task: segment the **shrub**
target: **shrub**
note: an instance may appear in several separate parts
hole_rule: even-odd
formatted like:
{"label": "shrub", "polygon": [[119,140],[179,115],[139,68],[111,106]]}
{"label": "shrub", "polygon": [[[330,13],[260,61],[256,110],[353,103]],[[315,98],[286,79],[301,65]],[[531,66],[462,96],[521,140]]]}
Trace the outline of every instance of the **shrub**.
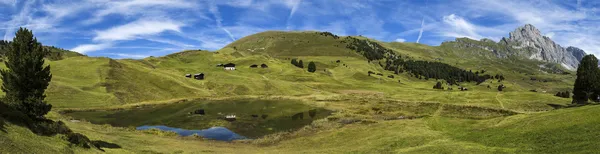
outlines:
{"label": "shrub", "polygon": [[297,67],[302,68],[304,68],[303,61],[301,60],[299,60],[297,66]]}
{"label": "shrub", "polygon": [[47,135],[45,136],[60,134],[68,134],[73,132],[61,121],[56,122],[49,120],[43,120],[41,121],[33,122],[30,127],[31,130],[35,133],[39,135]]}
{"label": "shrub", "polygon": [[442,84],[441,82],[437,82],[436,85],[433,86],[433,89],[443,89]]}
{"label": "shrub", "polygon": [[565,98],[570,98],[570,92],[568,91],[564,91],[566,92],[557,92],[557,94],[555,94],[555,96]]}
{"label": "shrub", "polygon": [[505,88],[507,87],[502,84],[501,83],[498,87],[498,91],[503,91],[504,87]]}
{"label": "shrub", "polygon": [[312,73],[314,73],[316,71],[316,67],[315,63],[311,61],[308,65],[308,71]]}

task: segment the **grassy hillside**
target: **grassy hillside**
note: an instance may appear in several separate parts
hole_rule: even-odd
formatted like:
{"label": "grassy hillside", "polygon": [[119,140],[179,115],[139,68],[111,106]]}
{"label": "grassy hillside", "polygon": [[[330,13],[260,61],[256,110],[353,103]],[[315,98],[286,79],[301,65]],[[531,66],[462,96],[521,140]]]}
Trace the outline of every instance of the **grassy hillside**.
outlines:
{"label": "grassy hillside", "polygon": [[[69,127],[88,136],[93,140],[102,140],[108,143],[118,145],[118,148],[103,148],[106,152],[121,153],[145,153],[152,152],[156,153],[189,152],[214,153],[344,153],[352,152],[357,153],[574,153],[585,153],[597,151],[598,143],[593,140],[599,136],[596,124],[600,106],[589,106],[578,108],[572,108],[541,113],[519,114],[514,116],[480,119],[472,119],[456,117],[448,117],[443,114],[437,114],[434,106],[433,115],[424,118],[397,120],[390,120],[378,119],[376,114],[368,113],[353,114],[349,113],[333,116],[339,118],[350,118],[361,119],[365,121],[351,124],[342,124],[332,118],[315,122],[311,125],[291,134],[282,134],[276,135],[285,139],[280,140],[275,137],[267,137],[254,142],[239,141],[231,143],[198,139],[191,137],[178,137],[173,134],[148,131],[137,131],[127,128],[122,128],[105,125],[96,125],[85,122],[73,122],[60,115],[52,114],[52,118],[65,120]],[[68,144],[58,140],[54,137],[38,137],[20,127],[9,124],[2,128],[7,132],[0,132],[5,143],[11,143],[12,147],[3,146],[0,150],[5,151],[21,151],[16,147],[54,151],[73,150],[79,153],[95,153],[100,151],[92,150],[66,148]],[[355,101],[331,101],[316,101],[325,104],[329,108],[336,108],[344,106],[351,106],[361,108]],[[376,105],[384,102],[375,101],[366,105]],[[27,144],[31,139],[36,139],[35,144]],[[414,109],[403,109],[407,112],[419,111]]]}
{"label": "grassy hillside", "polygon": [[[52,67],[53,79],[47,91],[47,101],[53,105],[52,119],[65,121],[70,128],[95,140],[101,140],[116,144],[121,148],[106,148],[107,152],[126,153],[171,153],[176,152],[227,153],[406,153],[520,153],[587,152],[597,150],[598,145],[592,141],[600,128],[594,127],[596,113],[600,108],[596,106],[556,110],[547,104],[567,105],[572,100],[553,96],[558,91],[571,90],[575,75],[553,72],[561,67],[554,64],[515,58],[499,58],[489,51],[479,48],[466,48],[454,41],[438,46],[430,46],[412,43],[382,42],[366,38],[349,36],[341,37],[319,32],[287,32],[269,31],[242,38],[217,51],[189,50],[161,57],[150,57],[138,60],[126,59],[119,60],[81,56],[71,56],[46,62]],[[58,113],[65,110],[92,110],[125,109],[145,105],[170,103],[191,100],[196,98],[209,99],[297,99],[307,104],[333,110],[334,114],[297,130],[275,134],[254,140],[229,143],[178,136],[163,132],[136,131],[129,128],[90,124],[83,119],[79,122]],[[367,41],[369,50],[376,52],[386,50],[385,56],[400,55],[414,60],[435,61],[445,63],[464,70],[482,71],[489,75],[502,74],[506,79],[502,81],[488,80],[478,85],[474,82],[460,83],[470,91],[460,91],[456,85],[452,86],[453,90],[437,90],[432,88],[437,81],[433,79],[418,79],[406,73],[394,74],[381,66],[382,60],[369,61],[365,56],[367,51],[358,52],[349,48],[354,39]],[[30,146],[39,151],[63,152],[69,150],[79,153],[100,151],[70,148],[67,143],[56,141],[59,137],[42,137],[33,135],[24,128],[6,122],[0,134],[0,143],[8,143],[13,146],[0,151],[19,152],[32,141],[42,141]],[[184,77],[184,74],[205,73],[204,81]],[[236,71],[227,71],[216,64],[236,63]],[[298,68],[290,63],[292,58],[304,61],[304,68]],[[307,64],[312,61],[316,63],[317,71],[312,73],[306,71]],[[267,64],[268,68],[249,68],[254,64]],[[497,87],[500,83],[508,87],[499,93]],[[383,75],[368,74],[369,70]],[[385,48],[380,50],[373,42]],[[397,119],[401,116],[411,118]],[[529,92],[534,89],[539,92]]]}
{"label": "grassy hillside", "polygon": [[[162,57],[152,57],[140,60],[115,60],[104,58],[77,56],[55,61],[49,61],[54,77],[48,91],[48,101],[58,108],[103,107],[143,102],[162,101],[187,98],[241,96],[246,95],[274,95],[297,96],[315,94],[334,94],[345,93],[349,90],[361,90],[381,92],[383,97],[414,101],[425,101],[466,104],[502,107],[501,102],[508,104],[504,107],[522,110],[535,106],[544,109],[545,103],[566,104],[569,100],[552,96],[555,92],[569,90],[575,75],[568,75],[545,73],[539,69],[540,62],[523,60],[503,59],[470,53],[479,51],[459,51],[444,46],[434,47],[409,43],[379,43],[399,54],[416,59],[431,61],[439,61],[453,65],[466,70],[485,70],[489,75],[501,74],[508,78],[501,82],[490,80],[477,86],[472,83],[463,83],[474,91],[465,92],[432,90],[435,80],[421,80],[411,77],[405,73],[397,75],[390,71],[383,70],[377,61],[369,62],[360,54],[345,47],[345,37],[336,37],[315,32],[265,32],[243,38],[216,52],[200,51],[186,51]],[[306,66],[311,60],[317,64],[317,72],[311,73],[290,64],[292,58],[303,60]],[[237,64],[237,71],[226,71],[215,65],[230,62]],[[206,80],[185,79],[184,74],[193,74],[202,72],[206,74]],[[250,64],[268,64],[268,69],[256,68],[249,68]],[[501,83],[508,87],[505,92],[499,93],[495,89]],[[368,70],[383,74],[383,76],[367,75]],[[538,89],[538,93],[528,92],[533,89]],[[538,80],[532,81],[532,76]],[[528,105],[513,105],[519,103]]]}

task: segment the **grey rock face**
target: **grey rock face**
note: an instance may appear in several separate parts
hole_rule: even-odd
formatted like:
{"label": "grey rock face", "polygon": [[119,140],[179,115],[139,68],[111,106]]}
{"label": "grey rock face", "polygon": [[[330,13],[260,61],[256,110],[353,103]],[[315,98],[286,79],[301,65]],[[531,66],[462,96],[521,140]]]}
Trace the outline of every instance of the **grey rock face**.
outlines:
{"label": "grey rock face", "polygon": [[566,50],[572,54],[578,61],[581,61],[584,56],[586,55],[585,51],[583,51],[583,50],[576,47],[569,46]]}
{"label": "grey rock face", "polygon": [[511,32],[508,39],[503,38],[503,41],[506,41],[509,46],[516,49],[521,49],[526,48],[529,52],[526,56],[530,59],[534,59],[549,62],[559,63],[566,68],[572,70],[576,69],[579,63],[582,58],[586,53],[582,50],[574,47],[564,48],[557,44],[548,37],[541,35],[541,32],[532,25],[528,24],[522,26]]}

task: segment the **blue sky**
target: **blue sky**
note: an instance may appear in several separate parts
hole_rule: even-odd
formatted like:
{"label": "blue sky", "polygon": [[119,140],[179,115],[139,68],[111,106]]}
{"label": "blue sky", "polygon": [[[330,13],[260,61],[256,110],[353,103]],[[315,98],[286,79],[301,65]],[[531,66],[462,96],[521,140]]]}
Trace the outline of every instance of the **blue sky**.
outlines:
{"label": "blue sky", "polygon": [[115,58],[142,58],[148,56],[160,56],[188,49],[216,50],[242,37],[267,30],[300,31],[307,30],[328,31],[340,35],[361,35],[384,41],[415,42],[436,46],[445,41],[452,40],[457,37],[467,37],[475,39],[488,38],[497,41],[519,26],[526,24],[533,24],[545,35],[551,38],[563,46],[574,46],[584,49],[587,53],[600,54],[600,20],[597,7],[600,2],[591,0],[544,0],[536,1],[512,0],[336,0],[111,0],[0,0],[0,39],[12,40],[17,27],[26,27],[32,30],[42,43],[80,52],[90,56],[103,56]]}

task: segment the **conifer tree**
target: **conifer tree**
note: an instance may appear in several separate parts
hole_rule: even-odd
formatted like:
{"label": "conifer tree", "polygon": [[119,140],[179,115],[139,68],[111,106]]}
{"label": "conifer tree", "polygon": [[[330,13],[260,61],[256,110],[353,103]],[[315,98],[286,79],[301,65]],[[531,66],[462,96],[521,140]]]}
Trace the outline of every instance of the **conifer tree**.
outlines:
{"label": "conifer tree", "polygon": [[308,71],[311,72],[315,72],[316,71],[316,67],[315,63],[311,61],[308,65]]}
{"label": "conifer tree", "polygon": [[291,64],[295,65],[293,66],[298,66],[298,63],[296,59],[292,59],[291,62]]}
{"label": "conifer tree", "polygon": [[598,80],[599,76],[598,62],[597,58],[593,55],[587,55],[583,57],[583,58],[577,69],[577,77],[575,81],[573,92],[573,103],[581,104],[585,104],[590,99],[596,99],[596,95],[598,95],[599,90],[600,80]]}
{"label": "conifer tree", "polygon": [[442,83],[438,81],[436,84],[436,85],[433,86],[434,89],[443,89],[442,84]]}
{"label": "conifer tree", "polygon": [[298,61],[298,65],[296,65],[300,68],[304,68],[303,62],[304,61],[300,60]]}
{"label": "conifer tree", "polygon": [[50,70],[50,66],[44,66],[44,57],[49,51],[45,50],[33,35],[32,31],[28,30],[24,28],[20,28],[16,33],[16,35],[6,51],[6,59],[5,64],[8,69],[4,69],[0,70],[0,76],[3,82],[1,88],[5,95],[4,100],[12,107],[24,113],[32,118],[42,118],[45,114],[49,112],[52,106],[44,101],[46,96],[44,93],[47,88],[52,77]]}

